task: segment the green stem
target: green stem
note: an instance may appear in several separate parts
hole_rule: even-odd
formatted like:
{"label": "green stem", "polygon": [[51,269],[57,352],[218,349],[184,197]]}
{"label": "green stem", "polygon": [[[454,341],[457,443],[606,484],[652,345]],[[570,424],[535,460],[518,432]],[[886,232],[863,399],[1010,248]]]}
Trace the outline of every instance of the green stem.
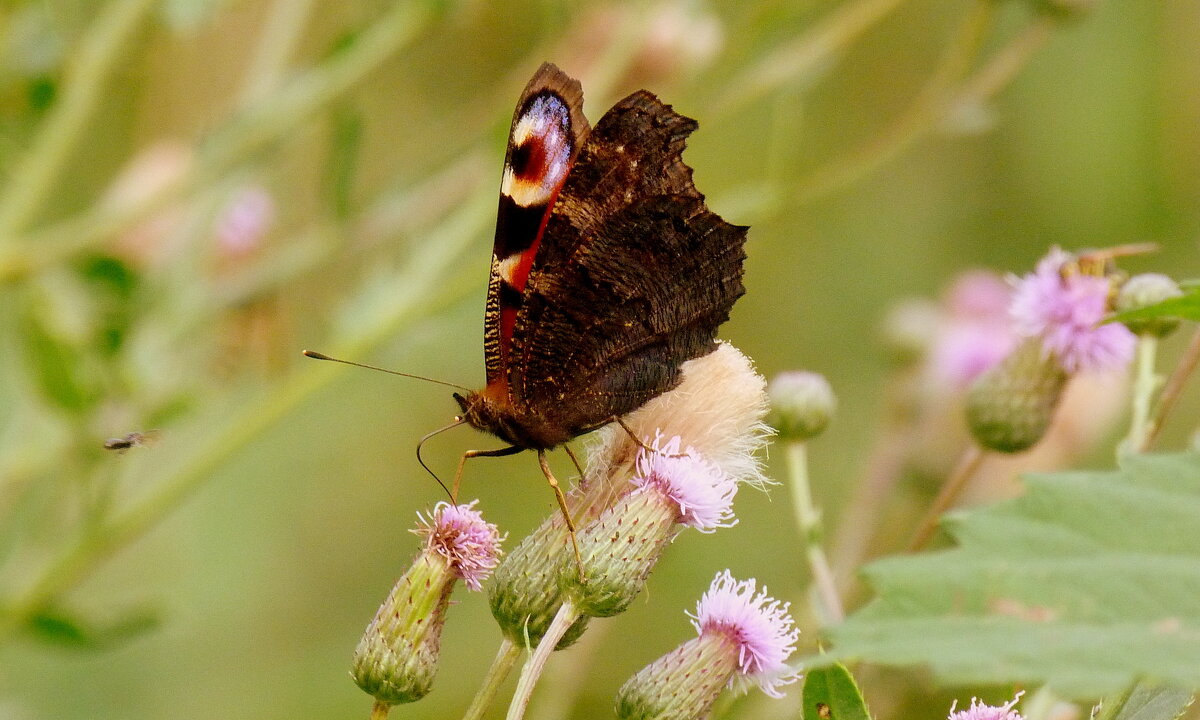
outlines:
{"label": "green stem", "polygon": [[1137,347],[1136,372],[1131,403],[1131,422],[1127,438],[1120,444],[1120,454],[1139,453],[1146,447],[1150,424],[1150,411],[1153,397],[1160,385],[1162,379],[1155,372],[1158,338],[1151,335],[1139,335]]}
{"label": "green stem", "polygon": [[506,716],[506,720],[519,720],[523,718],[534,689],[549,657],[567,631],[581,615],[570,599],[565,599],[556,615],[534,651],[523,666],[520,678]]}
{"label": "green stem", "polygon": [[785,447],[794,507],[798,527],[820,606],[820,616],[823,625],[840,624],[844,619],[844,611],[823,545],[823,531],[820,512],[813,503],[809,479],[806,442],[789,442]]}
{"label": "green stem", "polygon": [[950,110],[961,104],[955,97],[955,90],[977,57],[994,19],[996,6],[993,0],[978,0],[970,14],[964,19],[931,76],[912,104],[882,135],[867,143],[849,156],[839,158],[812,172],[810,177],[800,183],[798,193],[805,202],[849,185],[900,154],[941,122]]}
{"label": "green stem", "polygon": [[[150,530],[229,459],[308,398],[327,386],[340,371],[332,363],[315,365],[303,373],[299,373],[264,397],[246,403],[213,435],[197,443],[190,459],[172,472],[150,494],[124,514],[71,544],[19,595],[0,610],[0,639],[24,625],[30,618],[97,567],[103,561]],[[488,222],[494,205],[494,193],[479,193],[421,244],[403,273],[391,286],[395,289],[365,314],[373,320],[355,329],[334,348],[342,356],[361,357],[423,309],[444,283],[444,275]]]}
{"label": "green stem", "polygon": [[0,283],[12,282],[61,262],[79,252],[101,243],[110,236],[223,175],[252,153],[289,132],[298,124],[354,87],[404,45],[418,37],[433,17],[429,2],[397,2],[347,49],[320,66],[246,108],[206,141],[192,170],[185,176],[129,206],[114,210],[99,204],[77,217],[60,222],[40,232],[21,238],[9,237],[18,231],[0,232]]}
{"label": "green stem", "polygon": [[845,52],[856,39],[905,1],[903,0],[860,0],[839,6],[810,31],[795,41],[773,51],[727,85],[731,89],[715,103],[715,116],[730,115],[744,105],[768,94],[786,83],[799,82],[818,71],[826,69],[833,58]]}
{"label": "green stem", "polygon": [[1167,380],[1159,400],[1158,407],[1147,431],[1141,451],[1147,451],[1153,444],[1162,428],[1166,418],[1174,407],[1181,395],[1183,387],[1200,363],[1200,329],[1197,328],[1183,356]]}
{"label": "green stem", "polygon": [[0,204],[0,245],[5,245],[29,223],[41,206],[99,104],[106,96],[106,88],[119,60],[155,5],[154,0],[120,0],[108,4],[93,23],[66,72],[63,94],[38,132],[28,151],[7,176],[12,181]]}
{"label": "green stem", "polygon": [[505,636],[502,640],[496,656],[493,661],[488,673],[462,720],[481,720],[486,712],[490,707],[501,686],[506,679],[520,654],[521,648]]}
{"label": "green stem", "polygon": [[268,95],[275,90],[288,65],[289,60],[302,37],[314,4],[314,0],[276,0],[265,23],[253,58],[244,77],[241,92],[241,105],[246,106]]}
{"label": "green stem", "polygon": [[952,506],[982,463],[986,455],[978,445],[972,445],[963,455],[955,469],[947,479],[938,495],[922,520],[908,547],[908,552],[916,552],[923,548],[934,536],[942,514]]}
{"label": "green stem", "polygon": [[370,720],[386,720],[389,714],[391,707],[389,704],[378,700],[373,704],[369,719]]}

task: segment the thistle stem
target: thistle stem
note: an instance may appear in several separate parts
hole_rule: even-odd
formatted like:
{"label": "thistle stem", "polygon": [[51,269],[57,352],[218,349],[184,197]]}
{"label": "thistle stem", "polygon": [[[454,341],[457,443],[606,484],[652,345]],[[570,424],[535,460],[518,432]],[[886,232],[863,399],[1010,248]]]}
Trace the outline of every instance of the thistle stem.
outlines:
{"label": "thistle stem", "polygon": [[1148,428],[1142,446],[1138,449],[1144,452],[1150,448],[1157,438],[1165,419],[1180,397],[1183,387],[1200,362],[1200,329],[1196,330],[1184,355],[1167,380],[1159,400],[1159,404],[1153,419]]}
{"label": "thistle stem", "polygon": [[377,700],[373,705],[369,718],[369,720],[386,720],[389,714],[391,707],[388,703]]}
{"label": "thistle stem", "polygon": [[1131,420],[1129,432],[1125,440],[1119,445],[1119,454],[1138,453],[1145,449],[1150,428],[1150,411],[1153,395],[1160,386],[1161,378],[1155,372],[1158,343],[1158,338],[1151,335],[1139,335],[1137,347],[1136,374],[1131,405]]}
{"label": "thistle stem", "polygon": [[480,720],[491,705],[501,686],[510,673],[512,668],[520,654],[520,647],[505,636],[484,680],[462,720]]}
{"label": "thistle stem", "polygon": [[823,547],[823,530],[820,512],[813,503],[809,479],[807,456],[807,444],[803,442],[791,442],[786,444],[786,454],[796,520],[812,576],[814,587],[820,606],[820,616],[823,625],[840,624],[844,619],[844,612],[831,569]]}
{"label": "thistle stem", "polygon": [[523,666],[520,678],[505,720],[521,720],[529,703],[532,693],[549,657],[567,631],[581,615],[569,598],[565,600],[536,648]]}
{"label": "thistle stem", "polygon": [[943,513],[952,506],[982,463],[986,456],[980,446],[972,445],[963,454],[953,472],[947,479],[938,495],[922,520],[908,547],[908,552],[916,552],[923,548],[934,536],[940,519]]}

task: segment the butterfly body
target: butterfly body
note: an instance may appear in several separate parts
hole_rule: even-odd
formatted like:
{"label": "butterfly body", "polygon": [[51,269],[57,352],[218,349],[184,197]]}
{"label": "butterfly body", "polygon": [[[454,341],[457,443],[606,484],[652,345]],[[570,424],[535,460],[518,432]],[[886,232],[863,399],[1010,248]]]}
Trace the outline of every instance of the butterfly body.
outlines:
{"label": "butterfly body", "polygon": [[715,333],[744,289],[741,279],[746,228],[729,224],[708,209],[681,157],[686,138],[698,125],[644,90],[622,99],[591,129],[583,115],[581,85],[551,64],[544,64],[526,86],[514,114],[503,177],[485,318],[485,361],[488,383],[479,392],[457,395],[463,421],[520,449],[548,450],[633,411],[680,383],[682,363],[715,349]]}

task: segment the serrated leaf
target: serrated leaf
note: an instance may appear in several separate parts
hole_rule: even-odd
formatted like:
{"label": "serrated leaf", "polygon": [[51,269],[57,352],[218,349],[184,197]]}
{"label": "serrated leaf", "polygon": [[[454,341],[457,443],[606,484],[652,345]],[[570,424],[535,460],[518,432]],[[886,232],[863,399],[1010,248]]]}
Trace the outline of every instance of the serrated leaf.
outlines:
{"label": "serrated leaf", "polygon": [[811,670],[806,673],[803,688],[803,720],[870,720],[870,716],[861,693],[849,671],[838,662],[830,666]]}
{"label": "serrated leaf", "polygon": [[959,546],[951,550],[888,559],[869,566],[865,572],[878,597],[830,633],[835,646],[825,654],[803,659],[805,666],[815,667],[846,659],[860,659],[888,665],[929,665],[944,682],[969,684],[1047,683],[1059,693],[1074,698],[1093,698],[1120,691],[1142,677],[1185,688],[1200,688],[1200,455],[1132,456],[1119,471],[1045,474],[1026,477],[1027,493],[1012,501],[951,516],[945,526]]}
{"label": "serrated leaf", "polygon": [[1191,693],[1175,688],[1138,683],[1127,692],[1118,697],[1106,699],[1100,713],[1096,716],[1096,720],[1178,720],[1193,702]]}
{"label": "serrated leaf", "polygon": [[1159,318],[1177,318],[1194,321],[1200,321],[1200,286],[1188,286],[1183,288],[1184,294],[1143,308],[1116,313],[1106,318],[1104,322],[1124,322],[1132,320],[1147,320]]}

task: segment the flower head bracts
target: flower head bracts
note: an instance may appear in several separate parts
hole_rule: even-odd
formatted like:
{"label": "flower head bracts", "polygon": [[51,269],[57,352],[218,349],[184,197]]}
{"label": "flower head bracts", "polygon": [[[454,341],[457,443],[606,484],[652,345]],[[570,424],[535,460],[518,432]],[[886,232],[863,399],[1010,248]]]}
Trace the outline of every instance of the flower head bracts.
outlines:
{"label": "flower head bracts", "polygon": [[784,663],[794,650],[799,634],[788,611],[789,605],[767,596],[765,587],[756,593],[756,580],[736,581],[727,570],[717,575],[709,589],[699,601],[695,615],[690,615],[699,634],[722,633],[737,645],[739,673],[746,680],[756,682],[765,693],[773,697],[782,695],[777,687],[796,681],[800,673],[787,667]]}
{"label": "flower head bracts", "polygon": [[632,483],[640,489],[634,492],[656,491],[678,506],[678,522],[705,532],[737,524],[731,508],[739,484],[736,479],[724,473],[712,463],[702,457],[690,446],[680,454],[681,439],[676,435],[664,443],[661,432],[657,432],[650,451],[642,449],[636,460],[636,474]]}
{"label": "flower head bracts", "polygon": [[969,708],[961,711],[956,711],[957,701],[952,706],[947,720],[1023,720],[1023,716],[1013,708],[1024,693],[1019,691],[1012,700],[1001,706],[990,706],[978,700],[978,698],[973,698]]}
{"label": "flower head bracts", "polygon": [[414,533],[426,539],[426,551],[437,553],[446,559],[454,571],[471,590],[480,590],[482,583],[499,562],[501,537],[496,526],[485,521],[480,513],[473,509],[477,500],[469,504],[457,505],[442,502],[437,505],[428,518],[418,513],[419,523]]}
{"label": "flower head bracts", "polygon": [[1132,357],[1136,341],[1134,335],[1120,323],[1100,324],[1110,309],[1112,285],[1107,276],[1082,272],[1075,265],[1075,256],[1054,247],[1038,264],[1036,270],[1017,281],[1011,311],[1016,332],[1027,337],[1039,337],[1045,352],[1056,357],[1064,370],[1069,373],[1091,370],[1115,369],[1128,364]]}

